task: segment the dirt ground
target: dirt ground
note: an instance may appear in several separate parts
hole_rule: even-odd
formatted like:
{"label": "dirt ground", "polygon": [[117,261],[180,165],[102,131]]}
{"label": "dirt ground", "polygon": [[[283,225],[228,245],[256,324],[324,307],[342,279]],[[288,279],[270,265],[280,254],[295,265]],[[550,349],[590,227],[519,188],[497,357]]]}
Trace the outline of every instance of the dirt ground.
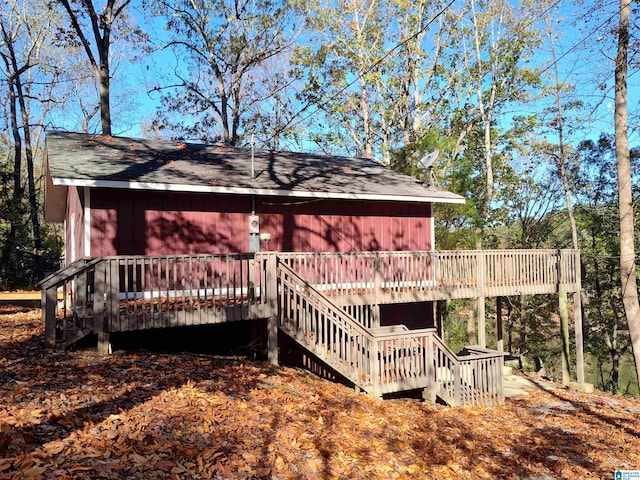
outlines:
{"label": "dirt ground", "polygon": [[497,408],[457,409],[406,399],[380,401],[296,369],[278,368],[237,358],[225,358],[187,353],[167,354],[127,351],[104,357],[90,350],[54,351],[43,348],[43,328],[39,310],[0,306],[0,479],[42,478],[69,479],[377,479],[472,479],[613,478],[616,470],[640,470],[640,401],[604,394],[585,395],[560,387],[506,400],[505,405]]}

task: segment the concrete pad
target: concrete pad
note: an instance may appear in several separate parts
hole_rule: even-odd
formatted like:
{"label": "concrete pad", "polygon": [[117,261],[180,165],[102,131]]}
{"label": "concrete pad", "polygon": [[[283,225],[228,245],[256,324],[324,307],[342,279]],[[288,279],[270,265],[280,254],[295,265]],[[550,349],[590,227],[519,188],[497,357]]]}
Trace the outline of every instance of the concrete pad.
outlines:
{"label": "concrete pad", "polygon": [[518,375],[510,375],[504,377],[503,386],[505,397],[515,397],[528,394],[528,393],[539,390],[550,390],[558,386],[554,383],[549,381],[528,376]]}
{"label": "concrete pad", "polygon": [[594,384],[584,383],[570,382],[569,384],[569,388],[583,393],[587,393],[589,394],[594,393],[595,389]]}

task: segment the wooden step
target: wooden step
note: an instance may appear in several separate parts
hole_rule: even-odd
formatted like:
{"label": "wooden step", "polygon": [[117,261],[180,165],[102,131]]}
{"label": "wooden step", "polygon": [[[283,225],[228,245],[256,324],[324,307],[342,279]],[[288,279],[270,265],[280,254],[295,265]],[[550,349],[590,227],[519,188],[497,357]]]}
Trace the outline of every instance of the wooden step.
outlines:
{"label": "wooden step", "polygon": [[88,335],[92,333],[92,329],[78,329],[73,336],[69,338],[61,340],[56,340],[56,348],[64,349],[69,347],[84,338]]}

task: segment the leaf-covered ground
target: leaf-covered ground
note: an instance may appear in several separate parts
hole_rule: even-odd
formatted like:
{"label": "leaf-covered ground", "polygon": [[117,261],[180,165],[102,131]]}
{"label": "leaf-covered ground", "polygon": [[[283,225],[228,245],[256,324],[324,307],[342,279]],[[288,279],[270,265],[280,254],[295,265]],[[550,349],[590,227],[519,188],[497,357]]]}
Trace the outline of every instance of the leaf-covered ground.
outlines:
{"label": "leaf-covered ground", "polygon": [[105,357],[90,351],[52,351],[42,348],[42,327],[39,311],[0,306],[0,479],[40,478],[143,479],[278,479],[515,478],[612,478],[615,469],[640,469],[640,401],[605,395],[586,395],[560,388],[509,400],[502,407],[487,409],[453,409],[406,399],[380,401],[292,368],[271,369],[267,364],[189,354],[118,353]]}

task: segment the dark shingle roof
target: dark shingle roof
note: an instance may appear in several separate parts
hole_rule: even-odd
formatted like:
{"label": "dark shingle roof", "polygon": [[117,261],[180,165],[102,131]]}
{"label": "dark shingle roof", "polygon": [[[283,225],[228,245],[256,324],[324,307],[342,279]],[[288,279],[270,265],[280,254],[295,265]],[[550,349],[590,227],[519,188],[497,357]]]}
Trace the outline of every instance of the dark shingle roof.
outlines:
{"label": "dark shingle roof", "polygon": [[255,176],[251,176],[252,154],[250,149],[215,145],[203,145],[50,131],[47,135],[48,173],[53,185],[76,185],[120,188],[165,189],[191,191],[287,196],[377,199],[384,200],[463,203],[463,198],[453,193],[426,186],[417,180],[394,171],[370,159],[262,150],[255,150],[253,165]]}

